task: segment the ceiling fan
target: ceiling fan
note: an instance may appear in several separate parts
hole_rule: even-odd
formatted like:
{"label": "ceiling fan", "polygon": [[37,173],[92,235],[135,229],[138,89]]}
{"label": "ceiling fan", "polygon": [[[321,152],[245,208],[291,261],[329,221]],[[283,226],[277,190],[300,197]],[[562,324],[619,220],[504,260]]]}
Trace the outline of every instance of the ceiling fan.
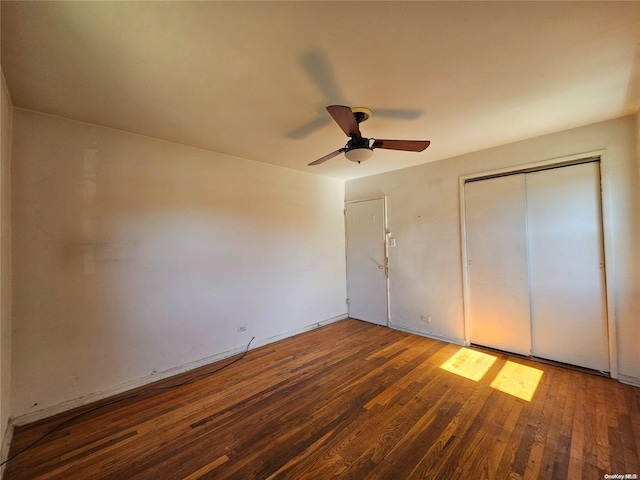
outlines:
{"label": "ceiling fan", "polygon": [[318,159],[308,164],[310,166],[318,165],[344,152],[347,159],[354,162],[360,163],[370,158],[373,154],[373,150],[377,148],[396,150],[420,152],[426,149],[429,145],[431,141],[421,140],[385,140],[363,137],[359,128],[360,123],[367,120],[372,114],[371,110],[364,108],[353,108],[341,105],[332,105],[325,108],[329,113],[346,135],[350,137],[345,146]]}

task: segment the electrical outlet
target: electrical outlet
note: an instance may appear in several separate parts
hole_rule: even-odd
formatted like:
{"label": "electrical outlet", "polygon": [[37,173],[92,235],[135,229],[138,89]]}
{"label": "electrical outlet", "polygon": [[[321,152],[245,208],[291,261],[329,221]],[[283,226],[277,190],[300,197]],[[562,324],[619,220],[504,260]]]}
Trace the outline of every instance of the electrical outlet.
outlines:
{"label": "electrical outlet", "polygon": [[430,315],[426,315],[422,314],[421,317],[421,321],[429,323],[433,322],[432,321],[432,317]]}
{"label": "electrical outlet", "polygon": [[243,324],[239,326],[238,327],[238,332],[242,332],[247,330],[247,324]]}

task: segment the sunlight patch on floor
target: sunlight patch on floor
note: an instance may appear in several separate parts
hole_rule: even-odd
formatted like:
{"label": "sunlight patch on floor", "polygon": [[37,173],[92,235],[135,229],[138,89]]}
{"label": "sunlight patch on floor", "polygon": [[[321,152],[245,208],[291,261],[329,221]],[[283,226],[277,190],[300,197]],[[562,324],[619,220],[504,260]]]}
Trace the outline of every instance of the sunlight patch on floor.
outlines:
{"label": "sunlight patch on floor", "polygon": [[505,393],[512,395],[530,402],[536,390],[543,373],[542,370],[513,362],[507,361],[491,384],[490,386]]}
{"label": "sunlight patch on floor", "polygon": [[462,347],[439,367],[447,371],[478,382],[486,373],[496,360],[495,356],[490,355]]}

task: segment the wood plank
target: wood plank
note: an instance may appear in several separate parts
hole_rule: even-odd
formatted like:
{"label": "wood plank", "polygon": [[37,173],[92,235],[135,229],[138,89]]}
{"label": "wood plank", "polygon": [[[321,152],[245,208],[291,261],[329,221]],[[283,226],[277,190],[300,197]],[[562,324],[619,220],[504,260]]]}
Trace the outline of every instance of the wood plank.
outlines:
{"label": "wood plank", "polygon": [[537,473],[535,477],[531,476],[530,478],[538,478],[539,476],[552,477],[555,463],[563,464],[564,456],[558,461],[557,455],[560,449],[561,431],[563,416],[567,401],[570,372],[566,371],[557,371],[553,382],[559,385],[558,392],[554,404],[550,406],[546,413],[550,418],[547,427],[543,451],[540,460],[539,467],[535,469]]}
{"label": "wood plank", "polygon": [[[345,320],[249,352],[242,360],[218,370],[234,359],[225,360],[153,385],[159,389],[149,392],[147,387],[16,429],[11,448],[13,453],[65,422],[69,422],[7,465],[4,479],[154,479],[162,478],[215,479],[259,478],[264,479],[315,478],[365,479],[413,478],[544,479],[596,479],[607,473],[635,473],[639,471],[640,417],[640,389],[608,379],[493,352],[496,361],[477,382],[441,368],[461,347],[353,320]],[[531,401],[516,397],[490,386],[507,360],[537,368],[544,372]]]}
{"label": "wood plank", "polygon": [[[626,404],[629,410],[628,413],[628,420],[631,428],[627,430],[630,435],[629,440],[629,444],[633,439],[635,442],[635,448],[632,447],[635,452],[638,463],[640,465],[640,388],[625,388],[624,391],[626,400]],[[637,467],[635,471],[639,470]]]}
{"label": "wood plank", "polygon": [[576,382],[574,394],[575,404],[572,429],[571,432],[571,440],[569,456],[569,464],[567,480],[580,480],[582,477],[582,457],[584,449],[584,422],[585,414],[584,410],[586,377],[581,375]]}

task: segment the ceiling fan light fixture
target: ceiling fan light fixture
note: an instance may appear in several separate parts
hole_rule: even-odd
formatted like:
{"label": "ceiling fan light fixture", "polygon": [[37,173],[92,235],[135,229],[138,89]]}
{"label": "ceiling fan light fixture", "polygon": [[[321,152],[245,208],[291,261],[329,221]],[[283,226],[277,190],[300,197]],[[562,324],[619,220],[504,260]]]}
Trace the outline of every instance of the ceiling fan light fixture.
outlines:
{"label": "ceiling fan light fixture", "polygon": [[370,158],[373,154],[373,149],[366,147],[361,147],[349,149],[350,150],[345,151],[345,157],[349,160],[353,162],[360,163]]}

